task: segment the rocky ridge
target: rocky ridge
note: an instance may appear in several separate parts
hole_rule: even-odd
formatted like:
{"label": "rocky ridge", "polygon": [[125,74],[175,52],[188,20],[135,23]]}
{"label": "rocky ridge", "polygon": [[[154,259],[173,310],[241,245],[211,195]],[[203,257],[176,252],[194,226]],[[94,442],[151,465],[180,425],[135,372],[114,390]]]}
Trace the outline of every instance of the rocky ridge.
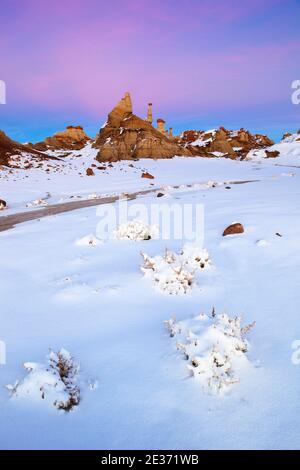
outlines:
{"label": "rocky ridge", "polygon": [[[179,136],[173,137],[172,128],[168,131],[164,127],[165,121],[161,118],[157,119],[157,128],[152,126],[152,103],[149,103],[147,118],[143,119],[134,114],[130,93],[125,93],[124,97],[116,105],[108,115],[107,119],[94,140],[87,135],[81,126],[69,126],[63,131],[57,133],[36,144],[21,144],[9,138],[4,132],[0,131],[0,167],[17,168],[27,169],[32,167],[44,169],[46,162],[46,171],[55,171],[55,166],[47,165],[47,161],[64,160],[68,155],[78,157],[87,153],[96,155],[94,167],[98,168],[97,161],[110,163],[121,160],[137,160],[141,158],[171,158],[175,156],[200,157],[211,158],[250,159],[254,156],[260,155],[264,158],[275,158],[281,155],[277,143],[274,147],[274,142],[265,135],[259,134],[253,134],[242,128],[236,131],[228,130],[223,127],[206,131],[200,130],[186,130]],[[283,137],[282,144],[300,144],[300,130],[295,134],[286,133]]]}
{"label": "rocky ridge", "polygon": [[221,126],[220,128],[207,131],[198,131],[192,130],[183,132],[178,138],[178,142],[186,147],[194,149],[194,154],[204,157],[225,157],[233,159],[244,159],[250,150],[266,148],[274,144],[274,142],[265,135],[257,134],[252,134],[248,131],[242,128],[236,131],[232,131],[228,130]]}

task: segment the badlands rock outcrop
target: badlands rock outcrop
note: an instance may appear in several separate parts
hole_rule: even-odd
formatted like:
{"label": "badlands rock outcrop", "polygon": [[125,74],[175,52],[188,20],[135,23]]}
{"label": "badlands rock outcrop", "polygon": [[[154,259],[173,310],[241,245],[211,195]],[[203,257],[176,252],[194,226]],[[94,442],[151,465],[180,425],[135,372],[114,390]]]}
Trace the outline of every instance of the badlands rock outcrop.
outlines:
{"label": "badlands rock outcrop", "polygon": [[0,129],[0,165],[12,167],[18,167],[18,162],[22,155],[28,157],[28,158],[33,157],[40,158],[41,154],[31,146],[22,144],[11,139],[2,131]]}
{"label": "badlands rock outcrop", "polygon": [[237,131],[232,131],[228,130],[221,126],[219,129],[215,129],[208,131],[199,131],[191,130],[183,132],[177,141],[188,148],[193,148],[193,154],[206,157],[221,156],[233,159],[238,158],[244,159],[251,149],[259,149],[266,148],[274,144],[274,142],[264,135],[256,134],[252,134],[248,131],[242,128]]}
{"label": "badlands rock outcrop", "polygon": [[193,154],[191,150],[179,144],[152,126],[149,120],[139,118],[132,111],[132,103],[129,93],[126,93],[124,97],[109,114],[107,121],[100,131],[93,146],[99,149],[97,160],[102,161],[109,161],[126,160],[144,158],[171,158],[175,156],[192,156]]}
{"label": "badlands rock outcrop", "polygon": [[51,137],[46,137],[45,141],[34,144],[34,148],[41,151],[54,150],[81,150],[87,143],[87,142],[91,141],[90,137],[86,134],[81,126],[69,126],[63,131],[57,132]]}

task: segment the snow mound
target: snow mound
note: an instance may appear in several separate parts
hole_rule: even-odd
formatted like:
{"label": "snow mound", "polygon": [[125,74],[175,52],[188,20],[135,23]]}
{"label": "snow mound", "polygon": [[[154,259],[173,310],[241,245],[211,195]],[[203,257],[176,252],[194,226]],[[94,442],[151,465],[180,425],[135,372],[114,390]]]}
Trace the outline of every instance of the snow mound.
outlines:
{"label": "snow mound", "polygon": [[88,195],[88,199],[92,200],[97,199],[98,199],[102,196],[100,194],[96,193],[92,193]]}
{"label": "snow mound", "polygon": [[199,382],[204,390],[208,393],[219,395],[228,392],[232,385],[240,381],[239,375],[246,369],[251,368],[251,364],[246,355],[249,348],[249,343],[244,337],[247,332],[255,325],[255,322],[245,327],[241,327],[241,316],[230,317],[226,314],[216,315],[214,309],[210,317],[204,314],[202,314],[189,320],[177,322],[176,319],[172,318],[165,322],[167,328],[171,337],[177,337],[177,348],[184,356],[188,363],[188,368],[191,372],[193,377]]}
{"label": "snow mound", "polygon": [[139,220],[128,222],[120,225],[114,233],[114,238],[120,240],[131,240],[138,241],[149,240],[153,238],[157,237],[158,233],[157,227],[149,225]]}
{"label": "snow mound", "polygon": [[285,136],[284,137],[281,142],[284,143],[299,143],[300,145],[300,133],[295,133],[297,134],[292,134]]}
{"label": "snow mound", "polygon": [[97,246],[102,244],[104,242],[92,234],[90,234],[76,240],[75,244],[78,246]]}
{"label": "snow mound", "polygon": [[167,249],[163,257],[158,255],[152,258],[145,253],[141,253],[144,263],[141,269],[145,276],[151,279],[155,286],[166,293],[176,295],[186,294],[191,288],[194,282],[196,272],[201,271],[211,266],[211,261],[207,250],[200,248],[193,244],[186,244],[179,255]]}
{"label": "snow mound", "polygon": [[211,266],[212,264],[209,253],[206,249],[201,249],[196,245],[192,244],[185,244],[178,258],[182,262],[183,266],[191,270],[202,270],[207,268]]}
{"label": "snow mound", "polygon": [[44,199],[42,199],[40,198],[26,204],[26,207],[33,207],[44,206],[48,206],[48,202]]}
{"label": "snow mound", "polygon": [[47,364],[29,363],[25,363],[24,367],[29,374],[21,381],[17,381],[14,385],[7,385],[6,387],[10,392],[13,397],[29,398],[37,401],[43,399],[47,404],[55,407],[59,410],[69,411],[74,407],[78,405],[80,401],[80,389],[77,384],[79,373],[79,366],[75,363],[73,358],[69,352],[62,348],[57,354],[52,349],[47,357]]}

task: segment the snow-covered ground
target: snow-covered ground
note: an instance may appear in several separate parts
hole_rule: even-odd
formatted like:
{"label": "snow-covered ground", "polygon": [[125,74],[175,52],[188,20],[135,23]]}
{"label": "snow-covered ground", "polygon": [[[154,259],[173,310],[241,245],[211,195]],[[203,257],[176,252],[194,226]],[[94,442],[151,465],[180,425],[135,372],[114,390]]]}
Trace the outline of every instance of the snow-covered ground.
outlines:
{"label": "snow-covered ground", "polygon": [[[60,161],[45,161],[40,168],[17,170],[0,171],[0,198],[6,200],[8,204],[7,214],[31,210],[42,205],[73,201],[77,198],[84,199],[99,198],[104,196],[136,191],[173,185],[205,184],[209,181],[215,181],[222,182],[255,178],[269,178],[291,170],[285,170],[280,166],[300,166],[300,142],[294,141],[299,136],[295,134],[293,142],[283,142],[269,148],[272,150],[279,150],[283,153],[277,159],[266,159],[264,150],[250,151],[249,160],[242,165],[238,162],[221,158],[212,158],[208,164],[203,158],[195,158],[177,157],[171,160],[160,160],[144,159],[134,162],[124,161],[113,163],[112,167],[94,161],[98,149],[92,149],[90,143],[81,151],[74,151],[68,156],[62,157]],[[86,176],[86,169],[96,164],[93,168],[95,176]],[[146,179],[141,177],[145,171],[153,175],[153,180]],[[62,155],[57,153],[51,155]]]}
{"label": "snow-covered ground", "polygon": [[[157,289],[151,278],[143,275],[141,251],[152,257],[164,254],[166,248],[179,254],[186,241],[153,239],[141,241],[109,239],[101,243],[77,243],[95,233],[99,219],[95,208],[87,208],[22,224],[11,230],[0,233],[1,252],[0,271],[0,338],[6,345],[6,365],[0,365],[0,449],[16,448],[189,449],[299,448],[300,436],[299,398],[300,394],[300,367],[292,362],[292,342],[300,338],[299,312],[300,308],[299,272],[300,260],[300,168],[282,168],[277,164],[300,166],[295,155],[286,162],[284,158],[239,162],[221,159],[177,159],[134,162],[134,169],[125,162],[118,163],[106,173],[97,172],[95,177],[53,174],[46,177],[38,170],[34,170],[34,177],[0,182],[1,197],[11,201],[12,209],[23,210],[25,202],[41,197],[48,190],[57,199],[75,194],[86,195],[95,192],[118,192],[149,188],[152,182],[157,186],[202,183],[199,187],[169,189],[167,197],[157,198],[155,192],[130,203],[142,202],[147,208],[156,203],[205,204],[204,247],[210,255],[211,267],[200,272],[195,285],[184,295],[171,295]],[[209,393],[191,373],[180,349],[176,349],[176,336],[172,339],[164,323],[175,315],[177,321],[193,325],[192,332],[208,347],[215,336],[211,334],[212,312],[225,313],[231,318],[241,315],[243,326],[257,322],[247,333],[247,358],[235,372],[239,380],[223,394]],[[56,352],[66,348],[80,365],[80,403],[69,412],[60,411],[37,393],[25,393],[24,383],[33,386],[22,363],[36,363],[45,374],[44,362],[50,348]],[[244,225],[245,233],[222,238],[223,228],[236,221]],[[207,330],[195,331],[193,320],[202,312],[210,318]],[[5,386],[20,380],[22,393],[11,396]],[[251,183],[213,186],[209,181],[227,181],[259,180]],[[155,175],[155,180],[143,180],[140,176],[143,169]]]}

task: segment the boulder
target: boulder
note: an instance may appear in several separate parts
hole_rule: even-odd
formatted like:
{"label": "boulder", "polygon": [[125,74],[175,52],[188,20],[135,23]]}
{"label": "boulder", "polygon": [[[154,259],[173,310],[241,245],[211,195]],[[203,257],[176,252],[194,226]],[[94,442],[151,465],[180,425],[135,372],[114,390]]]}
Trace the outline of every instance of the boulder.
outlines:
{"label": "boulder", "polygon": [[280,152],[276,150],[272,151],[265,150],[266,156],[266,158],[275,158],[279,156],[280,154]]}
{"label": "boulder", "polygon": [[239,234],[244,233],[244,228],[242,224],[240,223],[235,223],[230,225],[224,230],[223,235],[224,236],[236,234]]}
{"label": "boulder", "polygon": [[143,172],[145,173],[142,173],[141,177],[143,178],[150,179],[154,179],[154,176],[147,172]]}
{"label": "boulder", "polygon": [[6,209],[7,205],[6,201],[5,201],[1,199],[0,200],[0,210],[2,210]]}
{"label": "boulder", "polygon": [[92,168],[87,168],[86,173],[87,176],[94,176],[95,174]]}

